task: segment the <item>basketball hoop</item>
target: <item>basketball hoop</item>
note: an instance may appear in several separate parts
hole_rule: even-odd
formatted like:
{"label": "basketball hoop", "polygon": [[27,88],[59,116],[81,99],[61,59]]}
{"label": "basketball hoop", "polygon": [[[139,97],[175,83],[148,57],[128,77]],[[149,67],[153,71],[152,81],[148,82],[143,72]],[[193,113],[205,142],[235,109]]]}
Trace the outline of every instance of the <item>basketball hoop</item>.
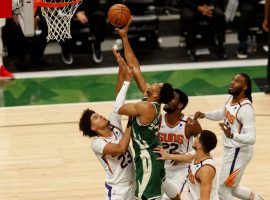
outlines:
{"label": "basketball hoop", "polygon": [[70,27],[71,18],[72,18],[76,10],[80,4],[82,0],[39,0],[35,1],[34,6],[35,11],[36,11],[37,7],[41,7],[41,11],[46,20],[48,28],[48,32],[47,41],[52,40],[57,40],[58,42],[62,40],[64,41],[67,38],[71,38]]}

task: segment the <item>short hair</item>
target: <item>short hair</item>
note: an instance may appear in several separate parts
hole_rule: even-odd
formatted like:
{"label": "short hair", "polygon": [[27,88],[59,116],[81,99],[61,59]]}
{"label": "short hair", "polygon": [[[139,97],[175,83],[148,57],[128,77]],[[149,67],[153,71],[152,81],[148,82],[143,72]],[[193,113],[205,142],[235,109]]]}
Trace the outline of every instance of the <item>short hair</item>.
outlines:
{"label": "short hair", "polygon": [[204,152],[207,153],[208,153],[216,147],[217,143],[217,138],[215,134],[211,131],[207,130],[203,130],[200,134],[199,140],[202,146]]}
{"label": "short hair", "polygon": [[171,84],[167,83],[164,83],[161,88],[160,90],[159,101],[157,102],[166,104],[169,103],[174,97],[174,90]]}
{"label": "short hair", "polygon": [[186,93],[179,89],[175,89],[174,91],[179,95],[179,101],[182,105],[183,103],[183,108],[181,109],[183,109],[187,106],[188,102],[188,97]]}
{"label": "short hair", "polygon": [[87,110],[84,110],[79,122],[79,129],[83,132],[83,136],[86,136],[91,137],[89,138],[99,135],[96,132],[91,129],[91,116],[96,112],[94,111],[89,109],[85,109]]}

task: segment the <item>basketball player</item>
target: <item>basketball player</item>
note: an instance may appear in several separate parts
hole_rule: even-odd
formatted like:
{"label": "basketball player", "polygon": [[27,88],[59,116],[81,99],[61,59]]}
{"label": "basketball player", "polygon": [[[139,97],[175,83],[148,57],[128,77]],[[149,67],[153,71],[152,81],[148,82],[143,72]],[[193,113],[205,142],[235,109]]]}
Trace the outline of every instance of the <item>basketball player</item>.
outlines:
{"label": "basketball player", "polygon": [[[164,106],[164,110],[167,114],[162,115],[159,130],[158,136],[163,148],[171,153],[177,154],[181,154],[190,153],[192,150],[193,138],[197,136],[201,132],[201,128],[196,132],[194,132],[188,127],[193,126],[199,126],[194,124],[199,122],[194,120],[193,120],[183,113],[184,109],[188,103],[188,96],[182,91],[176,88],[174,94],[174,99]],[[182,192],[187,181],[189,164],[181,162],[180,163],[169,161],[165,161],[166,179],[173,183],[177,189],[180,196]],[[165,200],[169,199],[165,193],[161,200]]]}
{"label": "basketball player", "polygon": [[[180,199],[176,189],[173,185],[165,179],[164,161],[159,161],[155,159],[159,156],[153,152],[153,149],[160,144],[157,136],[159,124],[161,103],[168,103],[173,98],[174,92],[172,86],[168,83],[158,83],[150,84],[145,82],[139,88],[143,91],[145,98],[141,101],[137,103],[128,103],[118,108],[118,113],[125,115],[132,116],[132,132],[133,130],[132,138],[135,155],[136,179],[137,187],[135,195],[137,199],[147,200],[148,199],[154,200],[155,199],[160,199],[162,191],[163,189],[170,199]],[[116,29],[123,40],[125,57],[128,65],[133,67],[134,73],[137,73],[139,68],[139,63],[130,46],[127,35],[128,29],[131,22],[131,18],[127,25],[121,29]],[[139,77],[136,74],[135,78],[136,82]]]}
{"label": "basketball player", "polygon": [[217,141],[216,135],[212,132],[207,130],[203,130],[200,134],[198,134],[194,141],[193,147],[195,150],[195,155],[189,154],[178,155],[176,154],[170,154],[160,147],[155,149],[155,152],[162,156],[157,159],[162,160],[174,160],[180,162],[186,162],[191,163],[189,167],[188,184],[188,199],[193,200],[218,200],[217,188],[216,171],[215,164],[213,159],[210,154],[210,151],[216,147]]}
{"label": "basketball player", "polygon": [[221,109],[211,112],[204,113],[200,112],[195,112],[195,118],[205,118],[216,121],[220,120],[224,120],[224,122],[219,124],[224,133],[223,138],[224,150],[223,161],[219,179],[219,187],[218,192],[220,200],[226,200],[231,198],[231,195],[240,199],[253,199],[257,200],[262,199],[258,195],[253,193],[250,189],[240,186],[240,182],[245,169],[253,155],[253,146],[256,140],[255,122],[254,111],[252,105],[252,99],[251,95],[252,91],[251,79],[246,73],[239,73],[234,76],[230,84],[228,92],[231,95],[225,104]]}
{"label": "basketball player", "polygon": [[[92,149],[104,168],[106,175],[106,180],[105,184],[106,192],[105,199],[110,200],[134,200],[135,191],[134,168],[132,152],[129,146],[131,130],[131,123],[130,120],[124,134],[121,123],[121,118],[114,109],[110,116],[109,120],[91,110],[87,109],[82,114],[79,124],[80,129],[83,133],[83,135],[92,138]],[[114,52],[116,57],[118,60],[120,69],[118,77],[122,76],[124,83],[116,98],[115,108],[124,104],[125,98],[133,73],[123,60],[119,59],[116,52]],[[118,80],[117,86],[119,84],[120,78]],[[127,70],[127,73],[121,73]]]}
{"label": "basketball player", "polygon": [[4,18],[0,18],[0,79],[10,79],[14,78],[13,74],[11,73],[4,67],[3,62],[3,49],[2,34],[2,29],[5,25],[6,19]]}

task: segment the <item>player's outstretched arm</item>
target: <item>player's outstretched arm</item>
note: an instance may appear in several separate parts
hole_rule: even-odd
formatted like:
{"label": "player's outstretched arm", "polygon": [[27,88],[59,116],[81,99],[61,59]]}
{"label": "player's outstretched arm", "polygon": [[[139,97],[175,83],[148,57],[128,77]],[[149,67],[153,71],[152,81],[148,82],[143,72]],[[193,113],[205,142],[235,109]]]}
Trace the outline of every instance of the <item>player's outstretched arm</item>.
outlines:
{"label": "player's outstretched arm", "polygon": [[180,162],[191,163],[194,158],[195,155],[193,154],[188,153],[186,154],[170,154],[165,150],[161,147],[156,147],[153,152],[158,153],[156,154],[160,154],[160,157],[156,159],[159,160],[172,160]]}
{"label": "player's outstretched arm", "polygon": [[119,91],[122,86],[124,81],[126,81],[130,82],[132,78],[134,75],[133,68],[128,65],[123,58],[119,52],[118,52],[114,49],[112,49],[114,55],[117,62],[119,66],[118,74],[117,79],[116,89],[116,93],[117,95]]}
{"label": "player's outstretched arm", "polygon": [[109,143],[104,147],[103,152],[104,154],[108,154],[114,156],[121,154],[123,154],[127,149],[129,145],[131,133],[131,121],[129,120],[127,127],[123,136],[118,144],[110,143]]}
{"label": "player's outstretched arm", "polygon": [[121,29],[117,28],[116,29],[122,39],[123,44],[124,48],[124,52],[126,60],[128,65],[133,67],[134,69],[134,77],[138,87],[141,91],[143,93],[146,91],[147,87],[147,83],[144,78],[141,71],[139,62],[132,49],[129,42],[127,33],[132,20],[132,16],[129,21],[124,28]]}

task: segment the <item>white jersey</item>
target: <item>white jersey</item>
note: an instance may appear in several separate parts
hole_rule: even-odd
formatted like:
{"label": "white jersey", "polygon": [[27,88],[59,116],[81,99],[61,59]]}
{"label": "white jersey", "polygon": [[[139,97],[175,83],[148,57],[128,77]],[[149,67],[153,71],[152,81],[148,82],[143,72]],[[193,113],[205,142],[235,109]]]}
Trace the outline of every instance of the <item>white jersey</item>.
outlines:
{"label": "white jersey", "polygon": [[[231,96],[225,105],[224,116],[224,123],[228,125],[231,129],[231,132],[234,133],[235,136],[237,136],[237,134],[245,134],[243,131],[243,125],[239,118],[239,112],[241,109],[241,113],[249,114],[244,110],[252,108],[252,104],[249,99],[246,98],[244,99],[240,102],[236,104],[232,104],[231,102],[232,98]],[[224,146],[229,147],[234,147],[238,148],[239,147],[247,146],[247,144],[240,143],[229,138],[228,139],[224,133],[223,136],[223,140]]]}
{"label": "white jersey", "polygon": [[106,173],[106,183],[111,184],[127,183],[128,184],[134,182],[134,168],[132,152],[130,146],[124,154],[118,155],[114,157],[110,155],[104,155],[103,152],[104,147],[109,143],[113,143],[118,144],[122,137],[123,133],[121,122],[120,115],[113,112],[109,118],[112,131],[114,134],[110,137],[101,137],[99,136],[93,137],[92,145],[92,149],[95,154],[102,165]]}
{"label": "white jersey", "polygon": [[[182,118],[173,126],[168,125],[166,121],[166,116],[167,114],[161,116],[160,125],[160,127],[158,133],[159,140],[162,144],[162,147],[167,150],[171,153],[182,154],[192,151],[193,137],[187,138],[185,134],[186,124],[188,117],[187,115],[183,114]],[[174,166],[172,162],[169,160],[170,161],[165,161],[165,169],[168,170],[177,170],[181,168],[187,168],[189,164],[187,163],[180,163]]]}
{"label": "white jersey", "polygon": [[[194,163],[195,159],[194,159],[190,165],[189,169],[188,182],[188,195],[190,200],[199,200],[200,198],[200,183],[196,177],[197,172],[204,166],[206,165],[211,166],[216,170],[214,161],[212,158],[208,158],[202,161],[197,164]],[[212,186],[211,191],[210,200],[218,200],[217,185],[217,177],[215,173],[215,176],[212,182]]]}
{"label": "white jersey", "polygon": [[256,141],[255,115],[252,105],[249,99],[246,98],[237,103],[232,104],[232,95],[225,104],[222,109],[210,112],[206,112],[205,115],[206,118],[212,120],[223,120],[226,125],[230,127],[233,134],[233,139],[227,138],[225,134],[223,134],[223,143],[225,147],[231,147],[236,148],[245,147],[249,145],[253,145]]}

